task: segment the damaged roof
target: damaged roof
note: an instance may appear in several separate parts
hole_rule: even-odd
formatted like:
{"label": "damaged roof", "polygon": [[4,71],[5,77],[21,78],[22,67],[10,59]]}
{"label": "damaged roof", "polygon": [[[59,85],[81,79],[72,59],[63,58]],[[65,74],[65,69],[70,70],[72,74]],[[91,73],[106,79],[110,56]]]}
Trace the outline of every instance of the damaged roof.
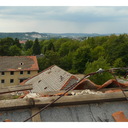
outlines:
{"label": "damaged roof", "polygon": [[76,85],[75,87],[74,85],[74,90],[90,89],[96,89],[100,90],[98,89],[109,88],[115,88],[119,87],[124,88],[128,87],[128,82],[122,83],[119,82],[114,79],[111,79],[105,82],[104,84],[100,85],[95,84],[95,83],[88,79],[85,78],[77,84]]}
{"label": "damaged roof", "polygon": [[23,70],[21,71],[30,70],[39,70],[39,69],[36,56],[0,56],[0,71],[16,71]]}
{"label": "damaged roof", "polygon": [[74,76],[66,71],[55,65],[54,65],[50,67],[37,74],[37,75],[28,79],[21,83],[21,85],[31,84],[33,85],[33,89],[32,92],[36,92],[40,93],[38,92],[54,91],[58,91],[66,88],[75,83],[76,83],[77,79],[78,81],[77,77]]}

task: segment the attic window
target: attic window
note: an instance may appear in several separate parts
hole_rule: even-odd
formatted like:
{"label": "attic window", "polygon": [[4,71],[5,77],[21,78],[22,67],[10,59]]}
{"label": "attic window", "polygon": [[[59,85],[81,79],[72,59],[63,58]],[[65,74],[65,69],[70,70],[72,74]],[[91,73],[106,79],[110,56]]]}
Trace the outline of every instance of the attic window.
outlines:
{"label": "attic window", "polygon": [[18,64],[23,65],[25,64],[22,62]]}

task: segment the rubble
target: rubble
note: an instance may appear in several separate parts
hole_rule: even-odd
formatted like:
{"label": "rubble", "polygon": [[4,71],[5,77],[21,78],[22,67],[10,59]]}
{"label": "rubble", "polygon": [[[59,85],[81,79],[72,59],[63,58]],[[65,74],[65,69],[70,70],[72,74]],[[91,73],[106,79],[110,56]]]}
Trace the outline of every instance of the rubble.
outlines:
{"label": "rubble", "polygon": [[102,92],[98,91],[94,91],[87,89],[85,90],[80,91],[82,92],[71,92],[72,95],[84,95],[91,94],[95,94],[99,95],[100,94],[104,94]]}

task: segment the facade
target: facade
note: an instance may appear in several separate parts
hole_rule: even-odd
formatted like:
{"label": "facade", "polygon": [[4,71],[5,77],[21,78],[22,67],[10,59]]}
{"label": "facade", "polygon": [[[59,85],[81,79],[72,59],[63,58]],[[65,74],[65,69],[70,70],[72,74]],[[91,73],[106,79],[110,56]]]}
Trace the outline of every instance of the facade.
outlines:
{"label": "facade", "polygon": [[34,56],[0,56],[0,87],[4,87],[8,86],[17,85],[23,81],[24,80],[37,74],[39,69],[36,57]]}

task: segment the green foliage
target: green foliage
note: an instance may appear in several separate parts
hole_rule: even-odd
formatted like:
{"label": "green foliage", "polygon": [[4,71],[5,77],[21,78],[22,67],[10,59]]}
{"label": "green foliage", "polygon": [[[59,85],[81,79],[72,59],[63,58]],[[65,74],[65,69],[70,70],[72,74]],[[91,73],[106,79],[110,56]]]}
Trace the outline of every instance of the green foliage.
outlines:
{"label": "green foliage", "polygon": [[14,45],[15,45],[19,48],[22,48],[21,44],[19,43],[19,39],[17,38],[15,38],[13,46]]}
{"label": "green foliage", "polygon": [[51,50],[55,52],[55,48],[53,42],[51,42],[55,40],[50,39],[52,40],[46,40],[42,42],[41,43],[41,47],[42,51],[41,49],[42,53],[44,53],[44,55],[47,51],[51,51]]}
{"label": "green foliage", "polygon": [[40,71],[41,71],[51,66],[51,65],[55,65],[54,64],[59,66],[60,64],[60,57],[58,53],[56,52],[51,51],[47,51],[44,57],[39,59],[38,60],[39,67]]}
{"label": "green foliage", "polygon": [[33,44],[33,41],[29,40],[27,40],[24,47],[25,49],[26,50],[27,50],[31,48],[32,48]]}
{"label": "green foliage", "polygon": [[36,38],[32,48],[33,48],[33,55],[40,55],[41,54],[41,50],[39,42],[37,38]]}
{"label": "green foliage", "polygon": [[[41,40],[35,39],[35,41],[31,40],[28,40],[25,45],[19,43],[19,41],[18,37],[14,39],[9,37],[0,39],[0,56],[31,55],[40,55],[41,53],[45,54],[43,58],[38,59],[40,70],[40,71],[54,64],[55,64],[68,71],[72,73],[84,73],[84,70],[86,74],[87,73],[93,72],[99,69],[100,68],[121,67],[127,67],[128,65],[128,34],[114,35],[115,34],[108,36],[101,36],[84,38],[84,40],[78,40],[66,38],[57,39]],[[103,75],[106,79],[107,77],[108,76]],[[97,74],[100,75],[99,79],[102,74]],[[102,78],[104,82],[105,80],[104,79]]]}
{"label": "green foliage", "polygon": [[73,70],[77,72],[78,73],[83,73],[86,67],[86,63],[90,61],[91,60],[90,51],[89,47],[83,46],[85,47],[81,47],[77,49],[74,55],[73,59],[73,63],[72,67],[73,65]]}
{"label": "green foliage", "polygon": [[12,38],[6,37],[8,38],[4,38],[0,40],[0,55],[3,56],[19,55],[21,55],[21,51],[19,43],[19,40],[17,39],[13,40]]}
{"label": "green foliage", "polygon": [[20,56],[21,55],[21,51],[19,47],[16,45],[12,45],[12,47],[11,45],[9,49],[10,53],[10,56]]}
{"label": "green foliage", "polygon": [[61,67],[66,70],[70,72],[70,71],[72,68],[72,59],[74,55],[74,53],[70,52],[69,51],[68,55],[65,56],[60,58],[60,67]]}
{"label": "green foliage", "polygon": [[[90,72],[95,72],[99,69],[101,68],[105,70],[110,68],[110,66],[103,57],[101,57],[97,60],[92,62],[88,62],[86,65],[86,66],[85,74],[92,73]],[[93,81],[93,82],[97,84],[101,84],[101,85],[108,80],[112,78],[112,75],[110,73],[106,72],[100,74],[99,73],[90,77],[89,79]]]}
{"label": "green foliage", "polygon": [[31,56],[33,52],[31,47],[29,50],[28,48],[26,52],[25,50],[25,55],[30,56]]}
{"label": "green foliage", "polygon": [[63,57],[67,55],[68,55],[69,52],[73,52],[77,50],[76,49],[79,47],[79,43],[78,42],[70,41],[71,40],[67,41],[62,44],[61,45],[58,52],[59,52],[60,56]]}
{"label": "green foliage", "polygon": [[93,60],[97,60],[99,57],[104,56],[105,56],[105,50],[102,46],[98,46],[93,49],[91,49],[92,56]]}
{"label": "green foliage", "polygon": [[112,66],[117,67],[124,67],[125,65],[125,64],[122,60],[122,58],[118,58],[114,61],[114,65]]}

